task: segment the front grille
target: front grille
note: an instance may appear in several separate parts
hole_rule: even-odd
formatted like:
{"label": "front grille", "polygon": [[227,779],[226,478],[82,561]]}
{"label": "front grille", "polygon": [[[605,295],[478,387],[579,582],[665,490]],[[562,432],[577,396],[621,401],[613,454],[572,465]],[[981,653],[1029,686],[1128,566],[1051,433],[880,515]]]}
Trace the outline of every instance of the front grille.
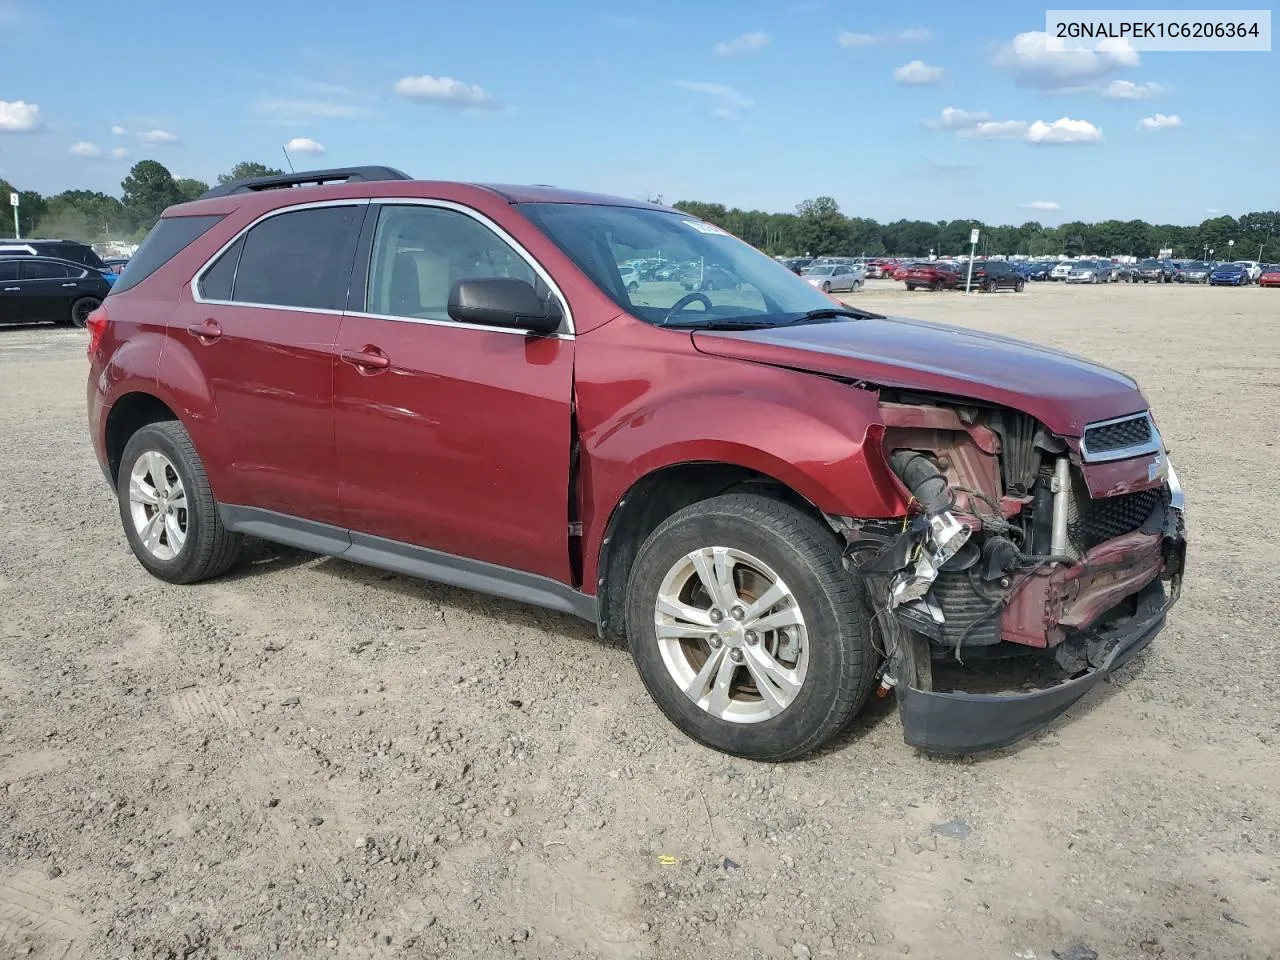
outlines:
{"label": "front grille", "polygon": [[1085,430],[1084,441],[1088,459],[1106,453],[1147,445],[1152,441],[1153,430],[1151,422],[1147,414],[1143,413],[1127,419],[1089,427]]}
{"label": "front grille", "polygon": [[1100,499],[1077,498],[1068,520],[1069,539],[1073,547],[1082,553],[1104,542],[1138,530],[1151,516],[1164,497],[1163,487]]}

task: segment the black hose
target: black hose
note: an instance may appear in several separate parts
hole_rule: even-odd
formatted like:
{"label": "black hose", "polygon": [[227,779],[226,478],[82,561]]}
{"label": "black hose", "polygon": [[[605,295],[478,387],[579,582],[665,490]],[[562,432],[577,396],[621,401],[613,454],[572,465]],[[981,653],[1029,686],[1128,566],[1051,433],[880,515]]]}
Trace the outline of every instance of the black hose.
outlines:
{"label": "black hose", "polygon": [[894,451],[890,459],[890,466],[929,516],[948,510],[953,505],[947,481],[931,460],[923,455],[909,450]]}

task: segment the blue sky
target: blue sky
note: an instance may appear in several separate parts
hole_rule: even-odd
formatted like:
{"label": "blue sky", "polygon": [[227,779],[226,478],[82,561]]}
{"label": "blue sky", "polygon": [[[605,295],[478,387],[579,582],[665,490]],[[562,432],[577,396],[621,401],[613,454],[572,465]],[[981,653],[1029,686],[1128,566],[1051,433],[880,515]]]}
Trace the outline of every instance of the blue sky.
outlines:
{"label": "blue sky", "polygon": [[197,7],[161,0],[108,4],[78,0],[0,0],[0,177],[45,193],[81,186],[115,193],[131,162],[150,156],[182,176],[210,180],[242,158],[282,165],[281,145],[296,138],[324,146],[324,153],[294,152],[300,168],[386,162],[421,178],[547,183],[632,196],[657,195],[784,211],[806,198],[829,193],[847,213],[879,219],[976,217],[992,223],[1140,218],[1177,224],[1280,206],[1277,53],[1045,53],[1043,7],[1025,2],[876,4],[831,0],[648,0],[626,4],[584,0],[449,2],[390,0],[225,1]]}

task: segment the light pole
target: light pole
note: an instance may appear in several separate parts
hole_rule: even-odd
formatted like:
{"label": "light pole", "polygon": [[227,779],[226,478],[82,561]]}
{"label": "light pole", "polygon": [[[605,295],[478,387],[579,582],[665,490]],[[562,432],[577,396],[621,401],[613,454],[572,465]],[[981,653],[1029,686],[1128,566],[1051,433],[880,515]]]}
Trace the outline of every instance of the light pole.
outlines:
{"label": "light pole", "polygon": [[1228,240],[1229,246],[1229,252],[1228,259],[1232,261],[1233,257],[1234,239]]}

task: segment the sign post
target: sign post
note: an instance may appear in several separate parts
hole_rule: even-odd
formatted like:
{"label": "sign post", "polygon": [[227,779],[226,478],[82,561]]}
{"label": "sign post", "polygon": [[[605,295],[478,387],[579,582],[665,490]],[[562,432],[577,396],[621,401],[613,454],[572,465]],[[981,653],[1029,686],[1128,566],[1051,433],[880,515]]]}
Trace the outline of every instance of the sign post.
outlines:
{"label": "sign post", "polygon": [[978,228],[972,228],[970,236],[971,249],[968,266],[965,292],[970,294],[974,259],[977,244],[980,232]]}
{"label": "sign post", "polygon": [[15,191],[10,193],[10,203],[13,209],[14,226],[15,234],[15,239],[21,239],[19,220],[19,211],[20,197],[18,192]]}

